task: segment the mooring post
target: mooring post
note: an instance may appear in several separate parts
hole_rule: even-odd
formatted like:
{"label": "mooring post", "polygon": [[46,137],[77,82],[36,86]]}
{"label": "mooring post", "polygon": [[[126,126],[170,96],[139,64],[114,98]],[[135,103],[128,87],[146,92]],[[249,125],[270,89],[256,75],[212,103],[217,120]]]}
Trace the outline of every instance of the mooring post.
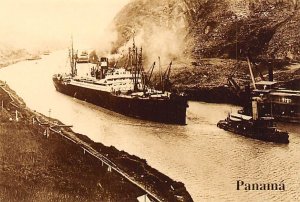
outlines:
{"label": "mooring post", "polygon": [[85,155],[85,151],[86,152],[84,148],[83,147],[83,152]]}
{"label": "mooring post", "polygon": [[33,116],[32,121],[33,126],[35,123],[35,118]]}
{"label": "mooring post", "polygon": [[18,115],[18,111],[16,109],[15,115],[16,113],[16,118],[15,116],[17,123],[19,120]]}
{"label": "mooring post", "polygon": [[48,139],[50,135],[50,131],[48,126],[46,130],[47,132],[46,133],[47,137]]}

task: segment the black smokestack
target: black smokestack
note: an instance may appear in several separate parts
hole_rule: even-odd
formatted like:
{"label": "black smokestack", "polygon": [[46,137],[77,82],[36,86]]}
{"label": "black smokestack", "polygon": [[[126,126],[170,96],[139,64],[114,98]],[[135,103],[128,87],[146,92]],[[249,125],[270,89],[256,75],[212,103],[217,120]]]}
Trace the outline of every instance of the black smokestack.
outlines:
{"label": "black smokestack", "polygon": [[271,65],[269,65],[268,69],[269,81],[273,81],[273,66]]}

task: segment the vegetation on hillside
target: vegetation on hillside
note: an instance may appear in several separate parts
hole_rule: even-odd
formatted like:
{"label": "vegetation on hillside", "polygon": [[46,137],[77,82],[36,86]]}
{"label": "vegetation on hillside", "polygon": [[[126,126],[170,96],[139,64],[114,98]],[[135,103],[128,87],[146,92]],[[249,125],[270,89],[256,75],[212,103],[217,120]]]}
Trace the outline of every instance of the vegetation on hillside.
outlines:
{"label": "vegetation on hillside", "polygon": [[114,20],[115,29],[118,37],[113,44],[112,52],[123,53],[132,42],[133,35],[138,46],[143,46],[144,56],[144,69],[149,67],[160,56],[163,70],[172,59],[174,65],[172,70],[171,79],[174,88],[184,90],[197,89],[223,87],[228,85],[228,78],[235,78],[238,84],[243,85],[250,81],[247,57],[252,62],[252,68],[256,75],[267,73],[268,66],[272,66],[276,72],[275,79],[282,81],[300,79],[299,71],[295,71],[300,67],[294,67],[292,71],[289,66],[294,63],[300,62],[300,12],[299,0],[133,0],[123,8]]}
{"label": "vegetation on hillside", "polygon": [[[299,28],[300,24],[299,0],[249,0],[245,1],[221,0],[181,0],[177,1],[173,0],[132,0],[115,18],[115,27],[118,34],[118,39],[114,42],[113,51],[117,50],[131,40],[134,30],[141,46],[144,46],[147,56],[152,56],[153,52],[157,54],[163,54],[174,57],[187,56],[199,59],[204,57],[243,58],[250,56],[255,59],[289,59],[293,61],[300,61],[300,42],[296,39],[300,37]],[[167,50],[159,50],[157,47],[161,49],[168,48]]]}

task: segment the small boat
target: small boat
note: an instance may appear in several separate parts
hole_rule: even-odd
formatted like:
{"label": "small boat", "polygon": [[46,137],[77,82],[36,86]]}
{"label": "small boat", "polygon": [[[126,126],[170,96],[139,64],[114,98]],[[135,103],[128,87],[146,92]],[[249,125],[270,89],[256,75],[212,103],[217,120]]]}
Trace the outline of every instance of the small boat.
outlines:
{"label": "small boat", "polygon": [[237,134],[256,139],[271,142],[281,143],[285,143],[285,144],[289,143],[289,137],[288,132],[281,131],[276,128],[274,122],[274,118],[269,116],[258,117],[257,108],[257,100],[252,100],[253,111],[252,116],[245,115],[237,113],[232,113],[228,114],[228,117],[224,120],[219,121],[217,125],[220,128]]}
{"label": "small boat", "polygon": [[44,51],[43,55],[50,55],[50,51],[49,50],[45,50],[47,51]]}
{"label": "small boat", "polygon": [[38,55],[34,55],[28,58],[27,59],[27,60],[31,61],[34,60],[38,60],[42,58]]}

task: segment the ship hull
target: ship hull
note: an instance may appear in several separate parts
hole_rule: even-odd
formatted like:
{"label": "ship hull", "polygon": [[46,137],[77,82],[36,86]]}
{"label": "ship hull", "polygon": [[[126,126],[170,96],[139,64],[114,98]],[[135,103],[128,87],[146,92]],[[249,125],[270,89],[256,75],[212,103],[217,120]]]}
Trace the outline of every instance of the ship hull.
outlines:
{"label": "ship hull", "polygon": [[222,120],[218,122],[217,126],[220,128],[233,133],[247,137],[251,138],[265,141],[269,142],[282,143],[286,144],[289,143],[289,137],[287,133],[285,132],[277,131],[275,130],[273,131],[255,128],[249,128],[249,126],[247,126],[248,128],[239,123],[229,122],[225,120]]}
{"label": "ship hull", "polygon": [[169,99],[141,98],[137,98],[126,96],[121,96],[114,93],[82,87],[63,82],[55,77],[54,76],[53,80],[56,90],[62,93],[88,102],[107,109],[124,115],[141,119],[164,123],[184,125],[186,124],[186,116],[187,100],[186,96],[177,96],[173,98]]}

